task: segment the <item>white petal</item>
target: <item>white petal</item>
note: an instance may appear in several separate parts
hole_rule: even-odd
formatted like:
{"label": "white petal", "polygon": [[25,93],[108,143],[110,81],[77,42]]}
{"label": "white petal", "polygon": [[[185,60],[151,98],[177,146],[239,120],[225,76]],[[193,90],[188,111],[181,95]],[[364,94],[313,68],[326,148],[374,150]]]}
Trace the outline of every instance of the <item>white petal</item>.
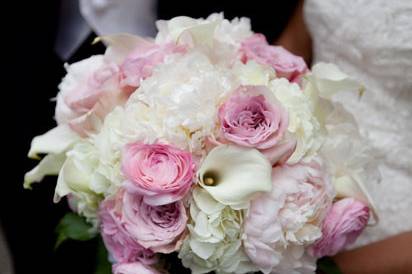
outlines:
{"label": "white petal", "polygon": [[197,216],[196,221],[195,219],[196,226],[195,224],[194,232],[201,237],[209,237],[211,236],[211,232],[208,229],[209,224],[208,223],[208,218],[204,212],[200,212]]}
{"label": "white petal", "polygon": [[[272,187],[271,178],[271,165],[265,156],[255,149],[250,149],[238,147],[231,145],[220,145],[209,152],[199,170],[198,175],[200,185],[210,193],[212,197],[223,204],[237,206],[235,205],[243,204],[252,199],[256,193],[270,191]],[[204,183],[204,179],[211,173],[216,181],[215,186],[209,186]]]}
{"label": "white petal", "polygon": [[188,35],[192,38],[192,42],[196,45],[207,45],[208,47],[212,47],[213,45],[214,32],[218,24],[218,22],[212,22],[210,23],[206,23],[200,24],[184,29],[177,39],[178,41],[185,40],[186,35]]}
{"label": "white petal", "polygon": [[189,243],[191,248],[193,252],[201,258],[205,260],[206,260],[214,253],[216,246],[216,245],[209,243],[205,243],[201,242],[191,239]]}
{"label": "white petal", "polygon": [[64,163],[60,171],[56,187],[54,201],[58,202],[62,196],[63,197],[73,192],[86,193],[92,193],[90,186],[91,174],[86,171],[88,170],[83,170],[76,165],[72,158],[68,158]]}
{"label": "white petal", "polygon": [[144,44],[150,45],[152,42],[141,37],[125,33],[119,33],[121,34],[110,35],[97,37],[94,42],[102,41],[109,46],[106,51],[105,56],[109,60],[116,63],[120,65],[129,54],[137,47]]}
{"label": "white petal", "polygon": [[329,63],[319,63],[312,67],[312,73],[308,75],[308,80],[314,84],[317,89],[319,96],[325,98],[329,98],[333,96],[333,95],[342,91],[348,91],[361,90],[362,86],[356,81],[352,79],[338,68],[336,65]]}
{"label": "white petal", "polygon": [[60,125],[52,129],[46,133],[42,135],[35,137],[32,141],[30,150],[27,156],[34,159],[39,159],[39,154],[60,154],[67,150],[73,143],[74,143],[81,138],[73,131],[72,131],[68,125],[64,124],[65,125]]}
{"label": "white petal", "polygon": [[213,199],[207,191],[202,188],[196,187],[193,192],[193,198],[196,203],[197,207],[202,211],[209,215],[213,214],[214,213],[220,212],[225,206],[222,204]]}
{"label": "white petal", "polygon": [[57,175],[59,172],[66,158],[64,153],[60,154],[50,154],[45,156],[35,168],[25,174],[24,179],[24,188],[29,189],[31,188],[31,184],[33,183],[42,181],[45,176],[50,175]]}

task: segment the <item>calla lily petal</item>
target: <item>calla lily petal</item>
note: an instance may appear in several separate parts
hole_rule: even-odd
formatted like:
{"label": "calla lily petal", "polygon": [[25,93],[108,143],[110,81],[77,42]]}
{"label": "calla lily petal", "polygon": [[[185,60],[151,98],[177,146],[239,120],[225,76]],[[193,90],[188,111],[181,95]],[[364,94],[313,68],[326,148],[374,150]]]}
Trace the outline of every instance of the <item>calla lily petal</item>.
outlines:
{"label": "calla lily petal", "polygon": [[37,166],[30,171],[25,174],[24,179],[24,188],[29,189],[31,188],[31,184],[37,182],[41,182],[45,176],[50,175],[57,175],[59,172],[66,158],[65,154],[63,153],[61,154],[49,154],[44,157]]}
{"label": "calla lily petal", "polygon": [[314,85],[314,86],[317,91],[319,96],[323,98],[329,99],[335,94],[345,91],[352,91],[356,90],[361,91],[362,87],[358,82],[351,78],[339,69],[336,65],[329,63],[318,63],[312,67],[312,72],[307,75],[307,78],[311,84],[307,85],[304,87],[306,92],[306,87],[310,89],[310,85]]}
{"label": "calla lily petal", "polygon": [[80,138],[74,131],[72,131],[68,125],[63,124],[58,126],[54,128],[42,135],[35,137],[32,141],[30,150],[28,154],[28,158],[38,159],[40,158],[38,154],[59,154],[64,152]]}
{"label": "calla lily petal", "polygon": [[251,200],[256,193],[270,191],[272,187],[271,178],[271,165],[265,156],[255,149],[250,149],[229,145],[220,145],[211,150],[205,159],[198,172],[199,184],[216,200],[225,205],[236,206],[243,204]]}

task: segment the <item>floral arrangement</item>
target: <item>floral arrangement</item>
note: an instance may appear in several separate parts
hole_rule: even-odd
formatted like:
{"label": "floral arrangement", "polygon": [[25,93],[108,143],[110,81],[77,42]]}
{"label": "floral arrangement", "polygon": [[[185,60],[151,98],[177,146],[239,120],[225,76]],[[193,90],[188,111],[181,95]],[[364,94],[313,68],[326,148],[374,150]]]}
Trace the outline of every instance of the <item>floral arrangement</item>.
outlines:
{"label": "floral arrangement", "polygon": [[181,17],[156,22],[159,32],[154,40],[123,34],[96,38],[107,45],[106,52],[66,66],[67,74],[59,86],[55,116],[57,127],[33,139],[28,157],[38,159],[45,154],[37,166],[25,175],[25,188],[41,181],[45,175],[58,175],[54,201],[58,202],[65,197],[73,211],[87,220],[93,232],[101,234],[116,274],[163,273],[162,255],[176,252],[183,265],[194,273],[247,273],[260,271],[264,273],[315,273],[317,258],[332,256],[352,243],[372,219],[376,219],[374,207],[364,185],[370,170],[376,169],[370,159],[370,149],[359,133],[354,118],[333,97],[337,92],[360,92],[362,87],[332,64],[319,63],[309,70],[303,59],[278,46],[270,46],[263,35],[252,33],[248,18],[227,20],[220,14],[212,14],[206,20]]}

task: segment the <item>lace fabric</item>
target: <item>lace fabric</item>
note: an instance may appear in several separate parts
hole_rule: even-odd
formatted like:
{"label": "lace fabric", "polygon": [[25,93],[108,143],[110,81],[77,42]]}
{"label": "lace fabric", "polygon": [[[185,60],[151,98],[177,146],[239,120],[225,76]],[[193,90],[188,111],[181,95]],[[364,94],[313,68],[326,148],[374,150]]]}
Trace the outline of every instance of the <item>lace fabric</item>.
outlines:
{"label": "lace fabric", "polygon": [[380,221],[377,225],[366,229],[354,246],[360,246],[412,229],[412,19],[412,1],[408,0],[351,0],[306,0],[304,10],[304,16],[313,40],[314,61],[332,62],[341,67],[343,71],[356,78],[366,87],[366,92],[360,101],[354,94],[341,94],[335,98],[354,114],[362,134],[368,137],[377,150],[382,178],[381,183],[368,185],[379,211]]}

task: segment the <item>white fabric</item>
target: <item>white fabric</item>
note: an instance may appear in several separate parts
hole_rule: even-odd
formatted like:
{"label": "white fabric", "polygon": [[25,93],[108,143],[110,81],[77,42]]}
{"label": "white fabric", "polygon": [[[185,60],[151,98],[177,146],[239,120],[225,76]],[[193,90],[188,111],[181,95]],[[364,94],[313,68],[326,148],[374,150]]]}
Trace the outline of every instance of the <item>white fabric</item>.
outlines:
{"label": "white fabric", "polygon": [[371,193],[375,200],[380,214],[380,223],[376,226],[368,228],[354,245],[359,246],[382,239],[401,232],[412,230],[412,0],[407,0],[306,0],[304,9],[305,19],[312,36],[314,47],[314,62],[324,61],[336,63],[347,73],[362,82],[367,89],[361,100],[350,94],[343,94],[337,98],[355,115],[362,133],[368,136],[380,155],[380,168],[382,179],[381,184],[369,185]]}
{"label": "white fabric", "polygon": [[81,13],[94,31],[99,35],[105,35],[125,32],[145,37],[153,37],[156,32],[155,26],[156,14],[156,1],[150,0],[79,0]]}
{"label": "white fabric", "polygon": [[138,35],[144,37],[152,37],[156,34],[155,21],[157,20],[156,9],[157,0],[62,0],[59,18],[59,25],[55,47],[56,51],[63,60],[67,60],[80,46],[93,30],[96,34],[101,36],[118,33],[128,33]]}
{"label": "white fabric", "polygon": [[88,24],[84,19],[80,13],[78,1],[72,0],[61,0],[60,5],[58,28],[57,33],[55,45],[55,50],[58,55],[65,61],[69,59],[80,46],[87,38],[91,34],[92,30]]}

